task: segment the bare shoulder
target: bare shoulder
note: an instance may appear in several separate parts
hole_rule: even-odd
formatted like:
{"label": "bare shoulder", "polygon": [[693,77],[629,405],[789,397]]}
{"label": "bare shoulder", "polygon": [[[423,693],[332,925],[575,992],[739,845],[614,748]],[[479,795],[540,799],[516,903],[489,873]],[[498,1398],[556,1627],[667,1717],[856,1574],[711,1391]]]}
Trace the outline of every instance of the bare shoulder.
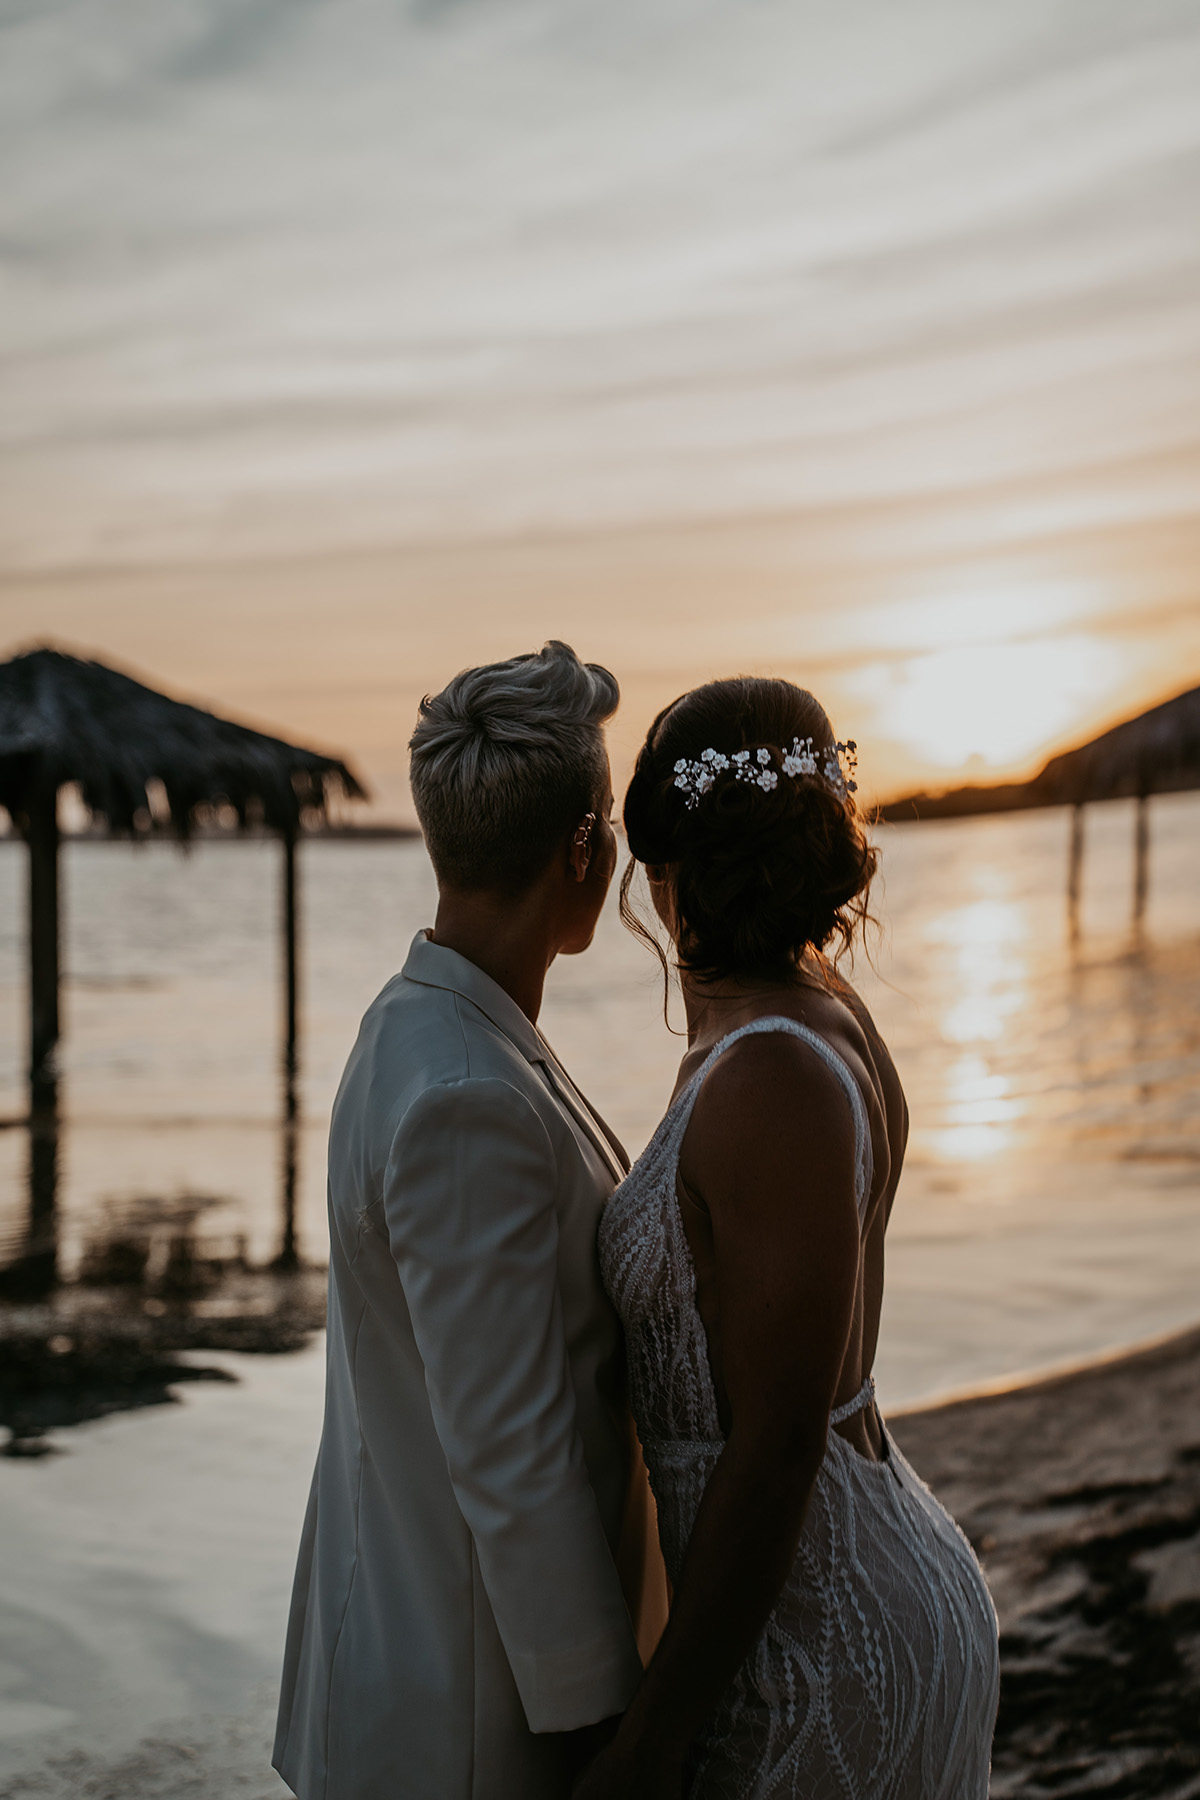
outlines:
{"label": "bare shoulder", "polygon": [[874,1167],[877,1175],[876,1192],[885,1198],[885,1217],[890,1211],[903,1165],[909,1133],[909,1113],[905,1093],[892,1056],[864,1000],[846,980],[837,978],[835,1005],[846,1021],[850,1039],[869,1082],[865,1095],[871,1120]]}
{"label": "bare shoulder", "polygon": [[709,1072],[698,1096],[684,1143],[682,1161],[685,1179],[703,1182],[715,1172],[769,1166],[787,1167],[800,1152],[810,1169],[817,1158],[832,1171],[842,1165],[853,1175],[856,1144],[854,1118],[845,1083],[813,1044],[787,1031],[754,1033],[731,1045]]}
{"label": "bare shoulder", "polygon": [[834,976],[835,985],[830,988],[830,999],[845,1019],[847,1027],[878,1076],[882,1087],[893,1084],[899,1089],[899,1078],[888,1047],[866,1003],[855,989],[844,977]]}
{"label": "bare shoulder", "polygon": [[794,1104],[817,1102],[845,1092],[842,1080],[825,1057],[808,1038],[780,1029],[754,1032],[738,1040],[722,1053],[707,1076],[700,1095],[715,1104],[746,1103],[759,1093],[776,1099],[788,1095]]}

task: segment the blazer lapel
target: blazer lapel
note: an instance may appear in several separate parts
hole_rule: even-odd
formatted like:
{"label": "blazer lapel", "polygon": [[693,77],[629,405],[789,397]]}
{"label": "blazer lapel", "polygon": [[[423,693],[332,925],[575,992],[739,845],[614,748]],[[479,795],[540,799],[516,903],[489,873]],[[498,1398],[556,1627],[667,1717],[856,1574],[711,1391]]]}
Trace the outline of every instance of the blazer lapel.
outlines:
{"label": "blazer lapel", "polygon": [[620,1182],[628,1172],[630,1166],[628,1158],[619,1142],[581,1094],[547,1046],[548,1055],[538,1060],[537,1065],[552,1091],[595,1147],[616,1182]]}

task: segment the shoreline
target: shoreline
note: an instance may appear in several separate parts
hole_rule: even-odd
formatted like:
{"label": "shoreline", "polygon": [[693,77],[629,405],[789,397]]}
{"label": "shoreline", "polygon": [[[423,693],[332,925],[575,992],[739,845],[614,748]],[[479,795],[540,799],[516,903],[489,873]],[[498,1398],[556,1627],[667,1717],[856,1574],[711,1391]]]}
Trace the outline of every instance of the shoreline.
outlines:
{"label": "shoreline", "polygon": [[[291,1357],[215,1352],[230,1380],[181,1386],[167,1404],[111,1415],[55,1433],[60,1456],[0,1462],[0,1530],[15,1552],[0,1572],[0,1657],[10,1672],[0,1700],[0,1800],[68,1800],[119,1792],[124,1800],[282,1800],[286,1792],[268,1766],[274,1698],[296,1537],[315,1446],[323,1358],[319,1339]],[[1001,1622],[1002,1691],[993,1770],[992,1800],[1104,1795],[1109,1800],[1193,1800],[1200,1795],[1200,1324],[1019,1380],[1010,1377],[887,1413],[895,1441],[958,1521],[981,1557]]]}
{"label": "shoreline", "polygon": [[888,1416],[896,1441],[969,1537],[984,1566],[1000,1621],[1002,1682],[993,1766],[992,1800],[1038,1800],[1051,1796],[1104,1796],[1111,1800],[1185,1800],[1200,1793],[1200,1325],[1015,1383],[1011,1381]]}
{"label": "shoreline", "polygon": [[1018,1370],[1008,1374],[952,1388],[887,1408],[886,1416],[889,1421],[902,1420],[1019,1392],[1025,1393],[1128,1362],[1193,1337],[1200,1337],[1200,1319],[1193,1323],[1171,1328],[1091,1353]]}

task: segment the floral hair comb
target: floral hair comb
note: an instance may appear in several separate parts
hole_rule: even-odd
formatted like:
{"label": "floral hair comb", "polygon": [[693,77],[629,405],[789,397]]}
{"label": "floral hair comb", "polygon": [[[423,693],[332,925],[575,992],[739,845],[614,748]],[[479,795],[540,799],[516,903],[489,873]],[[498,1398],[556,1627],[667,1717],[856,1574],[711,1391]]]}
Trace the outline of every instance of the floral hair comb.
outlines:
{"label": "floral hair comb", "polygon": [[856,743],[852,740],[836,743],[819,752],[814,751],[812,738],[796,738],[786,752],[767,748],[738,750],[728,755],[707,747],[697,760],[679,759],[674,766],[676,788],[682,791],[689,811],[698,805],[702,797],[713,788],[719,775],[733,770],[735,780],[750,782],[768,793],[776,788],[781,774],[788,778],[819,777],[842,799],[858,790],[853,776],[857,766]]}

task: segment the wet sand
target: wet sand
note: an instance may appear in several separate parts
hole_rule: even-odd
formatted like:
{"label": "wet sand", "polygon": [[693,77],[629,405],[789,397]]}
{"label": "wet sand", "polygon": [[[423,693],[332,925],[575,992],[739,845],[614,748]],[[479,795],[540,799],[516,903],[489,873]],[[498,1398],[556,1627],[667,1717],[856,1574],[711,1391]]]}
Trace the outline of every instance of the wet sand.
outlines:
{"label": "wet sand", "polygon": [[993,1767],[993,1796],[1098,1796],[1134,1800],[1200,1796],[1200,1329],[1144,1349],[1029,1385],[894,1417],[893,1431],[902,1449],[958,1519],[983,1561],[1001,1626],[1002,1691]]}
{"label": "wet sand", "polygon": [[[292,1358],[216,1357],[233,1381],[184,1387],[181,1405],[96,1420],[55,1435],[60,1454],[0,1465],[0,1800],[281,1800],[286,1792],[268,1767],[274,1688],[294,1545],[308,1477],[322,1372],[319,1342]],[[1003,1681],[992,1793],[1000,1797],[1107,1796],[1110,1800],[1200,1797],[1200,1328],[1066,1374],[891,1416],[897,1442],[955,1514],[982,1556],[1001,1619]]]}

